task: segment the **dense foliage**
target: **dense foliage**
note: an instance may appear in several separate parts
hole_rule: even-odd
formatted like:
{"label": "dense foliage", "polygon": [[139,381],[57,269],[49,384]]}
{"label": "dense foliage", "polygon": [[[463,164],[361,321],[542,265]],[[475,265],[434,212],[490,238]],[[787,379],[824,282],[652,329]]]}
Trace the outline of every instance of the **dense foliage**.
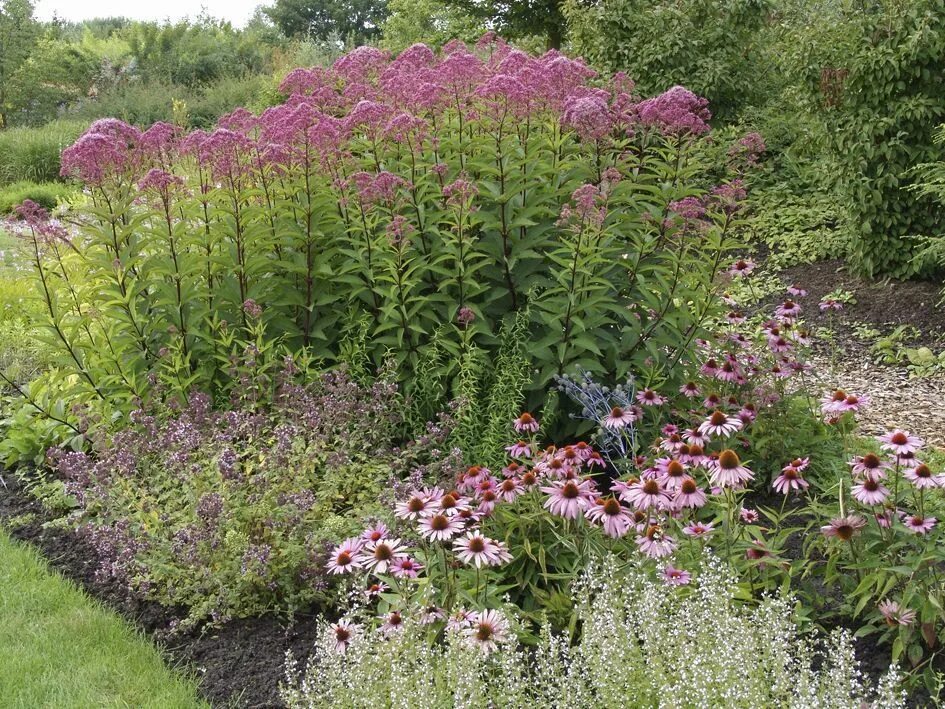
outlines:
{"label": "dense foliage", "polygon": [[652,2],[645,0],[606,0],[588,5],[580,0],[565,3],[565,12],[569,20],[574,48],[593,63],[613,71],[626,71],[644,92],[659,92],[679,83],[707,98],[717,115],[732,118],[747,105],[758,104],[774,79],[764,74],[768,64],[762,61],[766,36],[761,30],[771,10],[771,4],[765,0],[697,0]]}
{"label": "dense foliage", "polygon": [[622,75],[595,87],[589,67],[554,52],[535,59],[500,42],[483,44],[476,54],[457,44],[438,57],[419,44],[392,61],[376,50],[361,48],[327,69],[295,70],[282,82],[289,101],[258,116],[244,110],[225,116],[214,131],[185,134],[165,122],[143,131],[116,120],[99,121],[63,154],[62,172],[85,182],[89,201],[69,232],[34,206],[24,206],[20,231],[26,237],[49,317],[50,339],[63,355],[56,387],[67,388],[69,400],[125,409],[147,393],[155,376],[180,400],[195,388],[219,398],[240,384],[228,371],[236,341],[258,338],[261,363],[291,351],[299,362],[346,362],[371,371],[391,356],[422,423],[452,398],[486,391],[503,347],[528,342],[529,374],[501,383],[512,408],[524,393],[537,397],[552,378],[576,367],[622,379],[631,370],[665,380],[716,311],[716,271],[735,242],[730,238],[745,193],[738,180],[699,190],[707,175],[697,146],[708,129],[705,101],[678,87],[652,99],[640,99]]}
{"label": "dense foliage", "polygon": [[943,157],[942,147],[933,143],[933,131],[945,118],[945,91],[937,71],[945,56],[945,3],[939,0],[904,3],[880,3],[864,8],[838,9],[814,31],[793,33],[797,58],[794,63],[817,105],[834,128],[831,147],[840,158],[840,182],[856,226],[852,257],[867,274],[913,275],[921,264],[912,258],[917,251],[912,237],[933,233],[942,220],[942,206],[909,190],[915,164]]}

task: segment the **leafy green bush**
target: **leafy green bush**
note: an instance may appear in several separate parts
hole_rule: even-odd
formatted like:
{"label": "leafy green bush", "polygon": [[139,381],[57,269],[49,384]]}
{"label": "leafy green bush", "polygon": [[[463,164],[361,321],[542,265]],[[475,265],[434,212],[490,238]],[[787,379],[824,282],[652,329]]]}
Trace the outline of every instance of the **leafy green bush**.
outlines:
{"label": "leafy green bush", "polygon": [[570,0],[564,6],[572,42],[576,51],[593,63],[612,71],[625,71],[644,93],[655,93],[680,83],[709,99],[717,116],[732,118],[746,105],[758,102],[774,78],[765,62],[764,42],[767,36],[763,30],[771,9],[768,0],[672,0],[605,0],[593,4]]}
{"label": "leafy green bush", "polygon": [[30,181],[20,181],[0,187],[0,215],[9,215],[15,207],[27,200],[31,200],[46,209],[50,210],[56,207],[58,203],[76,192],[75,187],[58,182],[52,182],[38,183]]}
{"label": "leafy green bush", "polygon": [[877,3],[866,6],[835,6],[831,15],[798,31],[788,49],[794,56],[792,63],[810,93],[810,110],[821,112],[834,129],[830,132],[832,147],[839,160],[841,184],[856,233],[851,256],[866,274],[887,274],[901,277],[915,274],[923,264],[913,258],[918,248],[914,236],[933,234],[943,218],[943,207],[928,197],[908,190],[915,180],[912,170],[917,163],[943,159],[945,146],[934,144],[933,129],[945,119],[945,87],[939,79],[939,69],[945,57],[945,2],[941,0],[920,0],[908,3]]}
{"label": "leafy green bush", "polygon": [[79,136],[89,124],[76,120],[58,120],[37,128],[16,128],[0,131],[0,185],[22,181],[43,182],[52,182],[59,178],[61,152]]}
{"label": "leafy green bush", "polygon": [[[402,455],[395,445],[401,421],[401,402],[390,379],[380,379],[371,386],[360,386],[341,373],[330,374],[306,386],[297,383],[298,373],[290,361],[278,374],[280,382],[274,406],[262,409],[250,394],[224,411],[211,411],[208,397],[195,394],[181,410],[134,412],[134,425],[98,442],[95,453],[50,451],[50,460],[79,505],[82,525],[101,556],[99,574],[115,578],[164,603],[189,607],[191,619],[252,615],[269,611],[290,612],[326,599],[326,543],[354,532],[358,520],[376,511],[392,478],[402,475]],[[418,456],[439,444],[440,437],[430,436],[425,447],[411,447],[416,462],[430,462]]]}

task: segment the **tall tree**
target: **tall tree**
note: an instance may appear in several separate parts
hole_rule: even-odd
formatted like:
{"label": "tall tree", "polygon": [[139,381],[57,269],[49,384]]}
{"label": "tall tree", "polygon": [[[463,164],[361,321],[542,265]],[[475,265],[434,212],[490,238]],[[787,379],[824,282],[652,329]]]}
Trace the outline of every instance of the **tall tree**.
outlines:
{"label": "tall tree", "polygon": [[458,7],[483,20],[503,36],[513,38],[531,36],[545,37],[548,49],[560,49],[566,34],[567,24],[562,10],[563,0],[445,0],[445,4]]}
{"label": "tall tree", "polygon": [[335,35],[360,45],[380,35],[380,27],[388,13],[386,0],[276,0],[275,4],[262,10],[266,15],[287,37],[308,37],[323,40]]}
{"label": "tall tree", "polygon": [[11,90],[13,83],[13,78],[17,71],[29,57],[39,37],[40,27],[33,15],[34,9],[31,0],[0,0],[0,128],[7,128],[9,112],[16,107],[11,104]]}

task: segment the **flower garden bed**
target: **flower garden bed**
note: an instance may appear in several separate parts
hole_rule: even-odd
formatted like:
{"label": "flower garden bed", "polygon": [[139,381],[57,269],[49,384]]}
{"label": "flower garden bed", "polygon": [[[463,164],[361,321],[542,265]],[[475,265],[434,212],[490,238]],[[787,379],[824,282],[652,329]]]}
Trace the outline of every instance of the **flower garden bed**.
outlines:
{"label": "flower garden bed", "polygon": [[[647,98],[622,73],[607,77],[555,51],[535,58],[488,34],[475,48],[452,41],[438,53],[417,44],[395,58],[363,46],[326,68],[294,70],[280,86],[286,100],[257,115],[239,108],[208,133],[160,123],[144,130],[113,119],[99,121],[63,154],[63,172],[86,186],[67,223],[28,201],[12,226],[28,249],[54,363],[29,385],[3,378],[22,399],[0,446],[9,461],[37,461],[16,471],[25,485],[7,497],[9,525],[166,644],[170,656],[198,668],[211,700],[309,707],[344,704],[609,706],[622,692],[644,705],[681,704],[902,705],[901,668],[915,698],[941,680],[945,458],[928,441],[894,426],[863,438],[856,421],[870,405],[869,391],[818,390],[809,356],[818,349],[813,324],[833,323],[849,298],[795,283],[759,309],[755,265],[744,254],[747,186],[765,145],[757,132],[715,143],[706,101],[680,86]],[[865,679],[854,667],[857,643],[884,669]],[[24,490],[39,495],[62,519],[48,528]]]}

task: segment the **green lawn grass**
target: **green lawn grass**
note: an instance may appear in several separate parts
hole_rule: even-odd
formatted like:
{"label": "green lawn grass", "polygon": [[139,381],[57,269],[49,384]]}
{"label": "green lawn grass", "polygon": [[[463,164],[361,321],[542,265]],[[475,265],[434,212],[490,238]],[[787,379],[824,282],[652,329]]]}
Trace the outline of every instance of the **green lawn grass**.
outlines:
{"label": "green lawn grass", "polygon": [[208,706],[199,699],[194,684],[167,667],[157,649],[123,620],[86,595],[71,582],[51,571],[36,551],[26,545],[12,541],[5,533],[0,532],[0,708],[38,708],[156,707],[164,708],[203,707]]}

